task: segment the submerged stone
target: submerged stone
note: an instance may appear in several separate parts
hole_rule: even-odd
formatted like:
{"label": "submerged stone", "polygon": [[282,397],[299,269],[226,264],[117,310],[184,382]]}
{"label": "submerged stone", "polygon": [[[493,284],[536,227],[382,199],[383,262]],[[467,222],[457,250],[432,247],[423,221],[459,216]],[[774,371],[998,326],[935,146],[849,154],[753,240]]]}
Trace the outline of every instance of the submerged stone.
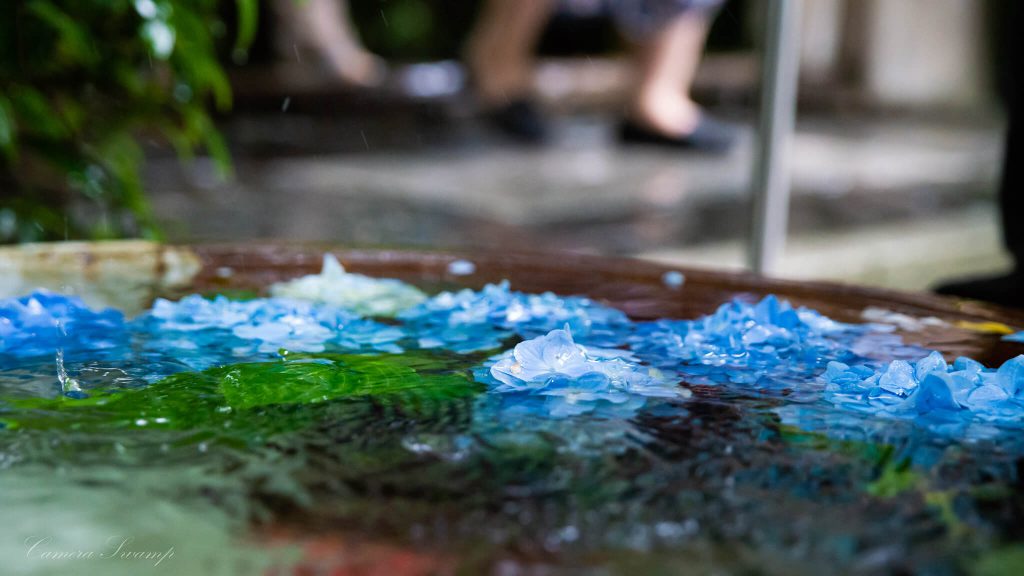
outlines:
{"label": "submerged stone", "polygon": [[318,274],[309,275],[293,280],[272,285],[270,289],[271,296],[306,300],[338,306],[366,316],[392,316],[425,300],[427,296],[416,287],[396,279],[383,279],[347,272],[337,259],[331,254],[324,254],[322,271]]}

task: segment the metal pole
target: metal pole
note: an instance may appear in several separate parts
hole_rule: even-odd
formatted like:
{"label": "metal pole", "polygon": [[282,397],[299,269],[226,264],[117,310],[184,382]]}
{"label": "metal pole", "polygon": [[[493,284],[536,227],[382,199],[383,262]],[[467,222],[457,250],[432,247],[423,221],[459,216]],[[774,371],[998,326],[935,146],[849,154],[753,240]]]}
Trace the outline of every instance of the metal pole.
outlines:
{"label": "metal pole", "polygon": [[761,96],[757,154],[753,176],[753,216],[750,240],[749,263],[755,273],[765,275],[776,273],[785,244],[789,206],[791,144],[795,118],[800,39],[800,16],[802,0],[766,0],[767,26],[762,62]]}

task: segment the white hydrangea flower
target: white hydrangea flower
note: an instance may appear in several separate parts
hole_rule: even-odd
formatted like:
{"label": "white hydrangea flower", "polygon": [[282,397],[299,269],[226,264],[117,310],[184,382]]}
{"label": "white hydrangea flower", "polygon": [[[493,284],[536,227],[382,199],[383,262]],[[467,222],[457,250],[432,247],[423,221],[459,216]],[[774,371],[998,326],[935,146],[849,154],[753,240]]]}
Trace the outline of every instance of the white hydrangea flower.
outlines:
{"label": "white hydrangea flower", "polygon": [[272,296],[305,300],[334,305],[368,316],[393,316],[404,310],[423,302],[427,297],[423,292],[411,285],[396,279],[381,279],[347,272],[337,259],[331,254],[324,254],[322,271],[318,274],[309,275],[293,280],[272,285],[270,291]]}

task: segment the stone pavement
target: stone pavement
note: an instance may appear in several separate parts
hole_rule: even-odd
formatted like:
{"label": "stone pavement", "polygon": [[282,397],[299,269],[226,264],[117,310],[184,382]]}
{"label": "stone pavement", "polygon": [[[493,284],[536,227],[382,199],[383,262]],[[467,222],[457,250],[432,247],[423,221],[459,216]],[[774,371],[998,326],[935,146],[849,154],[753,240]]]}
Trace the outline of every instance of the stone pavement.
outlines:
{"label": "stone pavement", "polygon": [[[237,240],[268,237],[361,245],[557,249],[597,253],[638,255],[675,263],[720,266],[741,264],[747,226],[752,137],[749,128],[732,154],[716,158],[670,151],[619,147],[612,141],[612,122],[599,116],[562,116],[557,120],[555,142],[543,148],[523,148],[501,142],[469,119],[449,121],[428,108],[398,113],[317,115],[287,114],[230,118],[224,126],[236,156],[237,180],[218,183],[208,162],[200,160],[186,170],[169,158],[154,158],[147,176],[157,214],[167,223],[172,240]],[[958,119],[818,114],[801,116],[793,158],[794,191],[790,245],[782,271],[790,277],[833,279],[922,290],[939,277],[996,270],[1008,264],[999,251],[993,198],[1001,157],[1002,126],[998,118]]]}

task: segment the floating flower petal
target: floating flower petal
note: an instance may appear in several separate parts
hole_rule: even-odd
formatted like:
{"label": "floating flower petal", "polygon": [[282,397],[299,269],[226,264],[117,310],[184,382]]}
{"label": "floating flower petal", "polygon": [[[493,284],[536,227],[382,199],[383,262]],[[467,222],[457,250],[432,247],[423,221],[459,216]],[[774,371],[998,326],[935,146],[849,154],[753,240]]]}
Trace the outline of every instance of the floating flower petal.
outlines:
{"label": "floating flower petal", "polygon": [[309,275],[293,280],[272,285],[270,289],[271,296],[298,299],[334,305],[368,316],[392,316],[425,300],[427,296],[414,286],[396,279],[382,279],[346,272],[338,260],[332,254],[324,254],[321,274]]}
{"label": "floating flower petal", "polygon": [[88,308],[80,298],[38,290],[27,296],[16,298],[0,299],[0,353],[21,357],[52,355],[60,348],[67,351],[108,349],[125,344],[124,321],[122,313],[112,309],[94,311]]}
{"label": "floating flower petal", "polygon": [[642,407],[649,396],[665,398],[684,396],[685,392],[666,380],[658,371],[638,364],[632,356],[624,351],[589,348],[574,342],[571,330],[567,327],[518,344],[513,350],[493,358],[487,371],[478,373],[477,378],[492,385],[492,393],[515,395],[515,401],[532,410],[555,418],[587,413],[625,417]]}
{"label": "floating flower petal", "polygon": [[496,348],[506,339],[514,335],[529,338],[540,336],[567,324],[580,341],[599,346],[614,346],[623,343],[632,326],[627,316],[619,310],[598,304],[585,297],[561,297],[549,292],[541,294],[528,294],[510,291],[508,281],[497,284],[489,284],[479,291],[465,289],[458,292],[444,292],[399,315],[420,337],[420,346],[425,348],[444,347],[463,353]]}
{"label": "floating flower petal", "polygon": [[810,309],[795,309],[787,302],[770,295],[753,305],[737,300],[724,304],[713,314],[694,320],[661,320],[639,324],[629,340],[631,348],[639,358],[659,367],[678,370],[695,381],[711,384],[725,382],[763,387],[790,387],[795,383],[817,375],[828,360],[840,360],[852,356],[852,341],[863,329],[836,322]]}
{"label": "floating flower petal", "polygon": [[149,347],[178,349],[180,355],[194,359],[191,367],[202,369],[224,362],[225,358],[235,359],[257,357],[283,349],[300,352],[319,352],[332,345],[341,349],[402,352],[397,342],[406,336],[401,329],[362,318],[352,312],[337,307],[304,301],[275,298],[233,301],[219,295],[213,301],[194,295],[175,302],[158,298],[150,313],[136,320],[136,327],[155,335],[149,342]]}
{"label": "floating flower petal", "polygon": [[933,353],[913,364],[896,360],[876,370],[868,366],[850,366],[837,362],[830,363],[822,378],[826,381],[825,398],[834,405],[847,409],[891,418],[912,419],[939,433],[952,430],[949,423],[960,423],[966,426],[974,422],[985,422],[1005,427],[1024,428],[1024,355],[1009,360],[996,370],[988,369],[972,359],[960,358],[948,365],[939,352]]}

